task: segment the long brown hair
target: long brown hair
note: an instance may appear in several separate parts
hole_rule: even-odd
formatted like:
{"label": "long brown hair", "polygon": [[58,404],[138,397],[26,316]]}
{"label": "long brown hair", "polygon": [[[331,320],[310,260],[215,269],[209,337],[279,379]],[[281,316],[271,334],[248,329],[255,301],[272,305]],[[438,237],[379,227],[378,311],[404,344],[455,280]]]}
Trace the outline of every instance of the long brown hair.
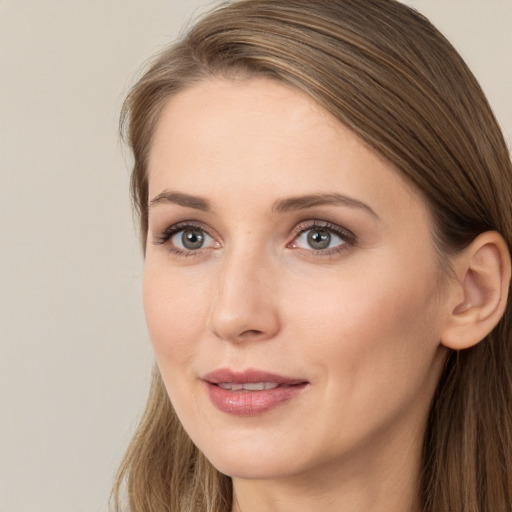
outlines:
{"label": "long brown hair", "polygon": [[[497,230],[512,248],[512,168],[509,153],[497,122],[477,81],[449,42],[420,14],[394,0],[240,0],[224,4],[198,21],[182,39],[161,54],[133,88],[124,105],[121,127],[133,152],[132,195],[141,223],[141,239],[144,248],[148,226],[147,160],[154,128],[164,104],[178,91],[213,76],[263,75],[283,82],[308,95],[358,135],[363,141],[393,164],[422,195],[431,211],[440,263],[469,244],[480,232]],[[512,336],[510,293],[506,311],[498,326],[479,345],[450,355],[434,398],[424,440],[420,496],[424,512],[512,512]],[[119,470],[112,498],[118,510],[125,492],[132,512],[231,512],[232,499],[230,479],[216,471],[190,441],[175,414],[156,368],[147,407]]]}

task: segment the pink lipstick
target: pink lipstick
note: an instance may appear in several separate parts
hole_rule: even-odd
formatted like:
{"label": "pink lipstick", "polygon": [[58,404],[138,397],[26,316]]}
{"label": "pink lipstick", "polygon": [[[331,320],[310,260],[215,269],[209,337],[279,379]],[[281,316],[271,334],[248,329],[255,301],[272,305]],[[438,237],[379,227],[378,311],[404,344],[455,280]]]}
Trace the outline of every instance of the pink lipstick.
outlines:
{"label": "pink lipstick", "polygon": [[207,374],[203,378],[213,405],[223,412],[230,414],[242,416],[254,416],[268,411],[280,404],[297,396],[307,386],[308,382],[302,379],[292,378],[257,370],[248,370],[241,372],[237,372],[226,369],[220,369]]}

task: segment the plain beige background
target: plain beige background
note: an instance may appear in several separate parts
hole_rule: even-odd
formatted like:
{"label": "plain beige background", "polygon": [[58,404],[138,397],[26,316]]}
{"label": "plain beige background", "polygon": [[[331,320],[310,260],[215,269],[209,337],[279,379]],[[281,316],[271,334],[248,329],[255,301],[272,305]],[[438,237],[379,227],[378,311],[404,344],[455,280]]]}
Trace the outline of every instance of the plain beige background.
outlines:
{"label": "plain beige background", "polygon": [[[0,349],[0,512],[104,512],[113,475],[145,401],[152,358],[144,323],[140,293],[142,262],[131,218],[128,196],[129,157],[121,150],[116,131],[119,107],[142,62],[177,34],[185,19],[213,3],[207,0],[0,0]],[[511,144],[512,134],[512,0],[410,0],[445,32],[469,63],[482,84]]]}

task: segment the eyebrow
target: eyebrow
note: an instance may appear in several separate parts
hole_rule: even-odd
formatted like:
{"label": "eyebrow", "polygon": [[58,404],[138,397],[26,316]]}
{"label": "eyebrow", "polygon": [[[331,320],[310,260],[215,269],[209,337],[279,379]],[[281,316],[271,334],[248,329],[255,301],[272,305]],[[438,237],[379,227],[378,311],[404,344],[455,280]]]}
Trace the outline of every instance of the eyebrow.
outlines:
{"label": "eyebrow", "polygon": [[331,205],[339,205],[362,209],[366,211],[378,219],[380,218],[371,207],[365,203],[357,199],[342,194],[334,193],[324,194],[320,193],[318,194],[314,194],[302,196],[280,199],[275,202],[271,210],[281,213],[307,209],[318,206]]}
{"label": "eyebrow", "polygon": [[[337,205],[363,209],[379,220],[379,217],[372,208],[365,203],[359,200],[343,194],[335,193],[324,194],[320,193],[316,194],[279,199],[275,201],[272,207],[272,212],[284,213],[312,208],[317,206],[332,205],[339,206]],[[149,202],[150,207],[158,204],[169,203],[206,212],[212,212],[211,204],[208,200],[199,196],[195,196],[179,192],[164,190]]]}
{"label": "eyebrow", "polygon": [[153,198],[149,203],[149,207],[164,203],[170,203],[185,207],[199,210],[211,213],[212,209],[209,201],[201,197],[172,191],[165,190]]}

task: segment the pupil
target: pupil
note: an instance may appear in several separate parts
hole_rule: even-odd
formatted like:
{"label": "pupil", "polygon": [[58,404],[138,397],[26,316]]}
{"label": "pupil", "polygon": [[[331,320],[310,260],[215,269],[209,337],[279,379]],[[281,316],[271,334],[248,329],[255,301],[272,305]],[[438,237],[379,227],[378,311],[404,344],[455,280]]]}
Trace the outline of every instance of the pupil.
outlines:
{"label": "pupil", "polygon": [[311,230],[308,235],[308,242],[311,247],[315,249],[323,249],[327,248],[330,244],[331,240],[331,236],[329,232],[325,230],[320,230]]}
{"label": "pupil", "polygon": [[204,237],[203,233],[199,230],[187,230],[183,232],[182,239],[183,246],[188,249],[197,249],[201,248],[204,242]]}

